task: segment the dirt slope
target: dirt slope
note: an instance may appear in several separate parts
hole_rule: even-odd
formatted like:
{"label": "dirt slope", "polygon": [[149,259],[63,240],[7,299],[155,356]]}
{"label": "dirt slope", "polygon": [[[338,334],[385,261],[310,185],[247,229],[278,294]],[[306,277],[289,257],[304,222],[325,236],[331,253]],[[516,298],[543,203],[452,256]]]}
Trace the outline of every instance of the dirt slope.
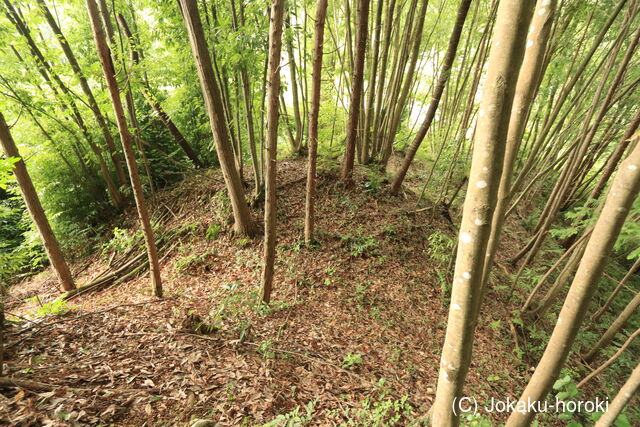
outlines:
{"label": "dirt slope", "polygon": [[[356,188],[344,189],[331,171],[322,173],[319,180],[317,210],[318,246],[306,249],[300,242],[303,230],[305,170],[302,160],[288,160],[279,165],[278,231],[279,235],[273,305],[268,308],[256,304],[262,250],[261,239],[241,239],[231,235],[221,177],[217,171],[204,171],[161,193],[154,210],[171,212],[163,228],[183,227],[161,265],[166,299],[151,298],[146,276],[69,302],[74,307],[62,316],[49,316],[28,330],[29,322],[17,322],[10,332],[6,375],[53,385],[50,392],[5,391],[0,419],[10,424],[49,424],[182,425],[196,418],[209,418],[223,426],[265,424],[280,415],[313,425],[336,425],[351,420],[352,425],[405,425],[425,414],[433,399],[446,319],[446,290],[451,280],[446,270],[456,232],[449,221],[428,211],[415,212],[414,196],[390,197],[381,178],[364,169],[356,170]],[[517,395],[516,386],[525,382],[526,372],[518,372],[510,327],[492,321],[504,317],[503,303],[490,291],[477,329],[474,361],[469,376],[467,393],[481,399]],[[57,295],[51,273],[47,272],[14,288],[6,311],[26,314],[39,302],[46,302]],[[95,254],[83,267],[78,283],[86,283],[106,267],[110,254]],[[136,223],[131,211],[117,224],[121,228]]]}

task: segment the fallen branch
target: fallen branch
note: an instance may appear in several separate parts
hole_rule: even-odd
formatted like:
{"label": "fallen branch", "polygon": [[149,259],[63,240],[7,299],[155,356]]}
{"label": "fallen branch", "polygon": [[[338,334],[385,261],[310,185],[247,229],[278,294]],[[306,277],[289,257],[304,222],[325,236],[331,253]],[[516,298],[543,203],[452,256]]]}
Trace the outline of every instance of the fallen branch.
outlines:
{"label": "fallen branch", "polygon": [[0,388],[5,388],[9,387],[14,388],[20,388],[36,392],[43,392],[50,391],[54,390],[57,386],[44,383],[28,380],[24,380],[7,377],[0,377]]}

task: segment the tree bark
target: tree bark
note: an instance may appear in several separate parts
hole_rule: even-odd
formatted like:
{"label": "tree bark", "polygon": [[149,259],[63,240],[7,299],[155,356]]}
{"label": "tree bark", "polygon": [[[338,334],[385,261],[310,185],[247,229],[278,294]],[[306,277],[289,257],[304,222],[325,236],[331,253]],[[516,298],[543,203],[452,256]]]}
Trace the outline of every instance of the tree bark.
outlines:
{"label": "tree bark", "polygon": [[291,24],[290,15],[288,12],[286,18],[286,24],[289,29],[289,33],[285,37],[288,60],[288,66],[290,71],[291,83],[291,88],[293,103],[293,111],[295,127],[295,134],[294,143],[292,148],[295,154],[299,154],[302,147],[302,139],[303,135],[302,126],[302,121],[300,111],[298,72],[294,53],[293,40],[294,30]]}
{"label": "tree bark", "polygon": [[480,108],[483,112],[477,123],[468,189],[464,205],[446,333],[443,348],[436,396],[432,411],[432,422],[434,426],[457,426],[459,422],[459,411],[453,412],[453,405],[456,398],[461,396],[472,355],[473,337],[482,296],[483,268],[502,167],[510,114],[519,70],[524,54],[526,37],[533,10],[533,3],[516,0],[503,0],[499,4],[486,77]]}
{"label": "tree bark", "polygon": [[544,63],[544,55],[547,48],[556,7],[556,0],[538,0],[533,18],[530,26],[531,30],[527,37],[526,50],[519,76],[513,106],[510,117],[503,169],[498,192],[498,198],[491,228],[491,236],[488,245],[484,268],[483,288],[485,288],[499,243],[505,216],[510,200],[510,189],[515,161],[524,132],[534,98],[540,84]]}
{"label": "tree bark", "polygon": [[321,80],[322,63],[324,36],[324,28],[328,4],[328,0],[318,0],[316,16],[314,50],[312,76],[312,85],[311,104],[309,114],[309,136],[308,169],[306,189],[305,222],[304,236],[306,244],[309,245],[313,242],[314,230],[314,209],[316,185],[316,169],[318,138],[318,120],[320,104]]}
{"label": "tree bark", "polygon": [[152,292],[155,296],[162,297],[162,284],[160,274],[160,269],[154,235],[146,202],[141,184],[132,143],[132,136],[127,125],[112,60],[103,27],[95,0],[86,0],[87,7],[95,42],[96,48],[102,67],[112,103],[120,135],[138,214],[142,226],[142,230],[145,240],[150,269],[150,274],[152,281]]}
{"label": "tree bark", "polygon": [[[620,166],[588,243],[548,344],[542,357],[520,399],[521,402],[540,401],[544,399],[560,372],[586,314],[589,304],[604,269],[607,257],[611,251],[632,205],[640,190],[640,145],[637,145],[629,156]],[[529,426],[536,414],[532,412],[513,412],[507,422],[506,427]]]}
{"label": "tree bark", "polygon": [[595,427],[608,427],[614,424],[615,421],[626,405],[640,388],[640,362],[632,372],[629,378],[612,401],[610,402],[607,410],[598,420],[595,425]]}
{"label": "tree bark", "polygon": [[202,27],[196,1],[192,0],[180,0],[185,22],[188,32],[193,55],[195,60],[212,131],[216,144],[218,157],[231,202],[235,221],[234,228],[235,232],[241,235],[252,234],[254,227],[248,205],[245,199],[239,173],[234,163],[234,156],[225,120],[225,113],[220,91],[214,75],[211,59]]}
{"label": "tree bark", "polygon": [[58,242],[55,236],[41,204],[34,186],[29,175],[25,164],[10,133],[9,128],[1,112],[0,115],[0,142],[4,151],[6,156],[19,159],[13,166],[13,172],[15,176],[24,200],[25,204],[42,240],[48,258],[57,277],[60,284],[65,291],[69,291],[75,289],[75,285],[69,268],[65,260]]}
{"label": "tree bark", "polygon": [[347,183],[351,181],[355,157],[355,148],[358,131],[358,124],[360,116],[361,100],[364,82],[364,65],[366,50],[368,28],[369,0],[358,0],[358,19],[356,37],[356,49],[354,61],[352,85],[351,98],[347,128],[346,145],[342,168],[341,179]]}
{"label": "tree bark", "polygon": [[265,193],[266,197],[264,217],[264,252],[263,256],[264,264],[262,273],[261,292],[261,298],[264,303],[270,303],[273,282],[276,240],[276,187],[277,145],[279,112],[278,108],[280,87],[280,68],[284,4],[284,0],[273,0],[271,6],[268,59],[267,120],[266,151]]}

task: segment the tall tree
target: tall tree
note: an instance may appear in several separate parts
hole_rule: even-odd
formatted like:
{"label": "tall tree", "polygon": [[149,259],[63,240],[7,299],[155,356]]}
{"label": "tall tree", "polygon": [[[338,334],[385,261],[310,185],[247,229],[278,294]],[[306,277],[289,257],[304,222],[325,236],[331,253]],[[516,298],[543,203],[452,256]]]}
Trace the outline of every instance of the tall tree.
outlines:
{"label": "tall tree", "polygon": [[157,250],[150,218],[141,183],[132,144],[132,137],[127,124],[112,60],[97,6],[94,0],[87,0],[86,2],[98,56],[100,60],[113,107],[120,135],[138,214],[141,224],[146,246],[152,282],[152,291],[155,296],[162,297],[162,285]]}
{"label": "tall tree", "polygon": [[87,98],[89,106],[101,130],[113,162],[117,178],[121,186],[127,185],[124,169],[120,155],[117,153],[115,144],[106,120],[100,109],[93,93],[70,46],[60,28],[57,22],[49,10],[44,0],[37,0],[39,6],[48,24],[59,42],[64,53],[70,65],[80,84],[82,90]]}
{"label": "tall tree", "polygon": [[433,121],[445,87],[450,76],[452,66],[456,57],[456,53],[460,38],[468,12],[470,6],[471,0],[462,0],[459,6],[455,24],[449,42],[442,68],[436,85],[425,117],[419,130],[407,151],[401,167],[397,173],[392,185],[391,191],[394,193],[398,192],[417,151],[421,144]]}
{"label": "tall tree", "polygon": [[[621,165],[615,177],[597,221],[592,232],[552,334],[542,357],[519,400],[525,402],[543,400],[558,377],[585,316],[590,302],[602,274],[608,257],[627,217],[630,209],[640,190],[640,144],[636,144],[635,148]],[[528,412],[513,412],[507,421],[507,427],[529,426],[536,413]]]}
{"label": "tall tree", "polygon": [[314,230],[314,210],[316,183],[316,171],[318,136],[318,120],[320,104],[321,80],[324,34],[324,28],[328,3],[328,0],[318,0],[316,16],[314,49],[312,77],[312,86],[311,103],[309,111],[309,136],[308,171],[306,189],[305,222],[305,226],[304,235],[306,244],[311,244],[313,240]]}
{"label": "tall tree", "polygon": [[284,0],[273,0],[271,6],[268,60],[268,69],[267,80],[268,84],[267,95],[267,120],[266,149],[265,198],[264,227],[264,248],[261,293],[262,302],[270,303],[273,281],[276,241],[276,183],[278,120],[278,109],[280,86],[280,67],[282,40],[284,4]]}
{"label": "tall tree", "polygon": [[[146,75],[143,71],[142,86],[142,94],[149,105],[158,116],[162,123],[171,134],[180,147],[181,147],[189,159],[198,169],[204,166],[198,158],[197,154],[180,131],[171,118],[166,112],[152,92]],[[140,48],[126,20],[122,14],[118,14],[116,18],[119,26],[129,41],[130,49],[130,57],[134,64],[140,64],[141,53]]]}
{"label": "tall tree", "polygon": [[527,38],[526,50],[519,75],[509,122],[505,154],[496,207],[492,221],[491,235],[487,249],[488,256],[485,258],[483,288],[489,278],[489,274],[498,246],[507,207],[510,201],[510,187],[516,158],[530,113],[532,104],[539,87],[545,62],[544,58],[547,48],[557,1],[553,0],[538,0]]}
{"label": "tall tree", "polygon": [[195,60],[201,87],[214,139],[216,143],[217,153],[231,203],[235,220],[234,229],[236,233],[242,235],[251,234],[254,228],[248,204],[245,199],[239,172],[234,163],[234,155],[225,120],[226,116],[221,93],[215,77],[210,56],[200,18],[196,0],[180,0],[181,8],[188,33],[193,55]]}
{"label": "tall tree", "polygon": [[533,10],[533,3],[516,0],[502,0],[498,8],[487,72],[480,108],[481,113],[477,122],[469,181],[463,212],[445,340],[443,347],[436,397],[432,411],[432,423],[437,426],[453,426],[459,423],[458,412],[453,412],[454,399],[461,396],[466,376],[471,360],[474,330],[482,297],[483,268],[502,167],[510,114],[519,70],[524,55],[526,35]]}
{"label": "tall tree", "polygon": [[65,260],[61,249],[48,220],[41,204],[34,186],[29,175],[25,164],[10,133],[9,127],[6,122],[4,116],[0,112],[0,143],[7,157],[19,159],[13,164],[13,171],[28,211],[37,229],[40,236],[48,258],[62,288],[66,291],[75,289],[75,285],[69,268]]}
{"label": "tall tree", "polygon": [[345,152],[343,162],[341,176],[344,181],[351,181],[355,157],[356,141],[358,134],[358,124],[360,117],[361,105],[361,101],[364,83],[364,66],[368,33],[368,24],[369,6],[370,0],[358,0],[358,14],[356,38],[356,47],[353,72],[351,95],[349,114],[346,132],[347,131]]}
{"label": "tall tree", "polygon": [[[77,124],[91,149],[94,153],[98,161],[99,167],[107,188],[112,203],[117,209],[122,208],[124,204],[122,195],[112,177],[100,147],[95,143],[82,115],[79,110],[72,95],[71,91],[54,70],[37,45],[21,15],[11,2],[4,0],[5,5],[7,9],[6,16],[15,26],[18,31],[26,40],[30,51],[36,63],[37,68],[44,81],[47,83],[57,100]],[[113,163],[116,161],[114,156],[110,156]],[[21,60],[20,56],[16,55]]]}

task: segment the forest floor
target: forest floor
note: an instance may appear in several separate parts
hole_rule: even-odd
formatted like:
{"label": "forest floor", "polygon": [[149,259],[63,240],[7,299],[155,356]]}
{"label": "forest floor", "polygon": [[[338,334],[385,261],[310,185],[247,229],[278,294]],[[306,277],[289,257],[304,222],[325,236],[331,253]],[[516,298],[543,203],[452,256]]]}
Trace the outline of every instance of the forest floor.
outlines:
{"label": "forest floor", "polygon": [[[278,246],[273,301],[270,308],[257,304],[263,240],[233,236],[220,171],[208,170],[195,173],[180,184],[160,192],[153,209],[171,212],[162,227],[182,230],[161,263],[165,299],[151,297],[148,275],[70,301],[67,306],[50,308],[55,314],[33,318],[34,311],[59,295],[54,277],[49,270],[13,288],[6,302],[6,312],[32,319],[27,321],[10,315],[5,376],[49,384],[50,389],[5,391],[1,395],[0,420],[13,425],[113,424],[118,425],[187,425],[195,419],[210,419],[222,426],[298,423],[309,421],[311,425],[404,425],[424,417],[433,400],[448,308],[447,291],[451,278],[447,268],[456,234],[455,226],[444,216],[425,210],[416,211],[416,197],[411,191],[395,198],[386,193],[386,183],[365,168],[356,169],[354,188],[345,189],[332,170],[319,173],[317,207],[318,244],[309,249],[302,244],[306,168],[303,160],[284,160],[278,165]],[[504,259],[518,244],[517,223],[509,226],[476,332],[474,355],[465,393],[478,399],[515,397],[528,376],[530,364],[518,357],[515,327],[504,323],[506,304],[496,289],[509,285]],[[74,265],[79,285],[87,283],[106,268],[111,254],[99,251]],[[135,211],[131,208],[114,226],[136,229]]]}

